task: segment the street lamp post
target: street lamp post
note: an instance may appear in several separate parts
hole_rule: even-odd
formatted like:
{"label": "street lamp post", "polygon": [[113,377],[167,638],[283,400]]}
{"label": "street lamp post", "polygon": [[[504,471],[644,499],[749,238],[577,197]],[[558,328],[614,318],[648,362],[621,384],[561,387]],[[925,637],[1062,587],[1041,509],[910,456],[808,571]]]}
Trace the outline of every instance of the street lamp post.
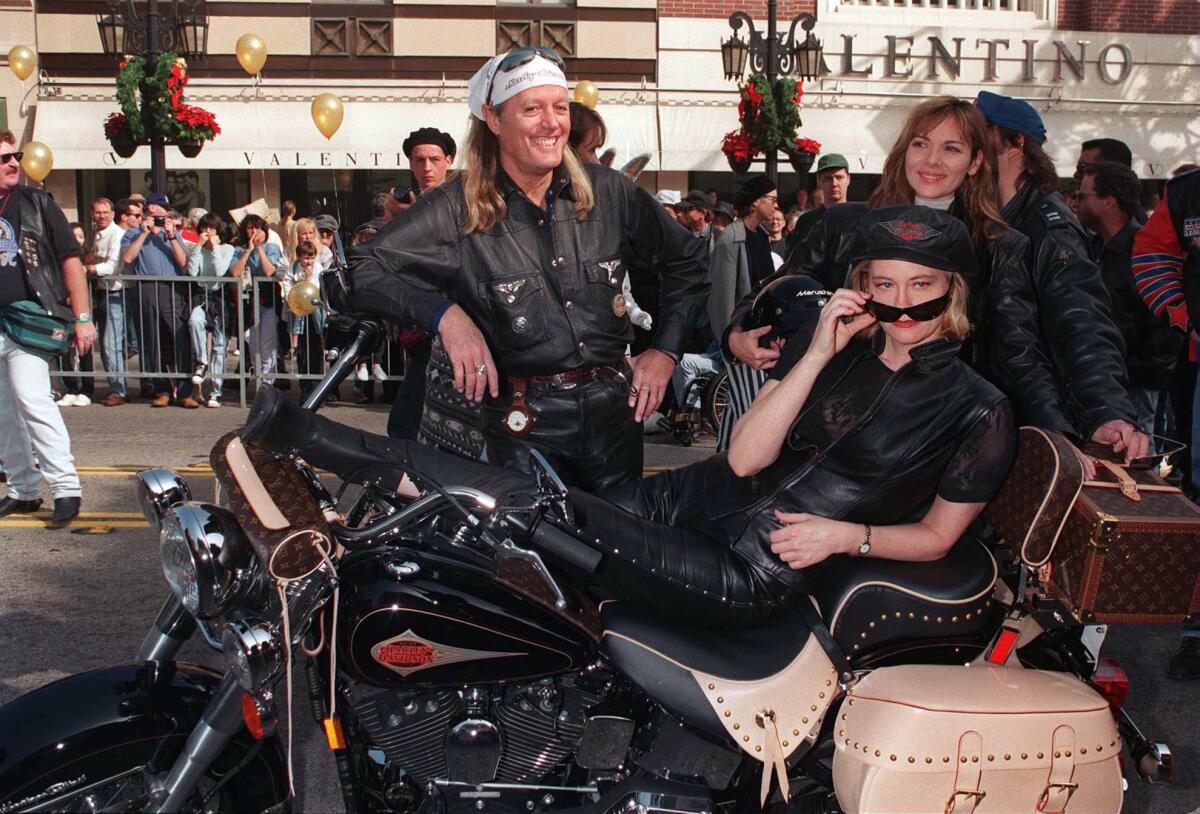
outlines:
{"label": "street lamp post", "polygon": [[[753,72],[764,72],[776,98],[779,92],[777,82],[780,77],[796,73],[804,80],[816,79],[820,73],[822,57],[822,45],[812,32],[817,20],[813,14],[801,13],[792,19],[786,38],[778,34],[777,17],[777,0],[767,0],[767,30],[765,35],[756,30],[752,17],[742,11],[734,11],[728,20],[732,31],[730,38],[721,42],[722,60],[727,79],[741,81],[748,61]],[[776,147],[772,145],[765,151],[764,160],[767,174],[773,181],[777,181],[778,159]],[[747,39],[743,40],[737,33],[744,24],[747,29]],[[805,32],[803,41],[797,42],[796,36],[797,26]]]}
{"label": "street lamp post", "polygon": [[[159,0],[146,0],[146,10],[140,14],[134,0],[109,0],[110,13],[96,19],[105,55],[119,58],[127,53],[135,53],[144,57],[149,65],[155,64],[161,52],[175,52],[190,58],[203,58],[207,49],[208,19],[198,8],[204,0],[171,0],[170,12],[165,21],[159,9]],[[150,148],[153,189],[160,192],[166,190],[165,139],[149,104],[142,104],[143,123]],[[143,99],[147,99],[151,89],[143,85]]]}

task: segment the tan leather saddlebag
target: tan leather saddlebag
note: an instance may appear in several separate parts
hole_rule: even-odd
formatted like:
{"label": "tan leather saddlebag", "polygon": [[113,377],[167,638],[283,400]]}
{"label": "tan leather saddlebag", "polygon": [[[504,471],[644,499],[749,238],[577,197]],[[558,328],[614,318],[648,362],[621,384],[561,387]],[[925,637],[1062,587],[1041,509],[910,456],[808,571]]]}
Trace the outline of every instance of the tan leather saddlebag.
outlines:
{"label": "tan leather saddlebag", "polygon": [[1122,780],[1119,760],[1121,741],[1107,702],[1089,686],[1067,674],[983,665],[961,666],[909,665],[877,669],[849,691],[836,720],[837,748],[832,775],[840,808],[847,814],[1021,814],[1064,812],[1071,814],[1118,814],[1122,804]]}

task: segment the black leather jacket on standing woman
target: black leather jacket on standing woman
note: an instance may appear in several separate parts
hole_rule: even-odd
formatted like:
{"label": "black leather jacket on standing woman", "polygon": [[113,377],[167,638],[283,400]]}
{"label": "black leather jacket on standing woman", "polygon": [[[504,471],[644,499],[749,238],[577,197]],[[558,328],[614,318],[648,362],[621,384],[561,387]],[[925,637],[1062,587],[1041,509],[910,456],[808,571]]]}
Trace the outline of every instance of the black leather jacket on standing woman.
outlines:
{"label": "black leather jacket on standing woman", "polygon": [[621,290],[629,266],[657,270],[662,277],[661,312],[656,318],[654,346],[678,358],[703,307],[708,293],[706,245],[678,225],[649,194],[617,172],[595,165],[584,165],[594,189],[595,207],[583,221],[576,220],[570,180],[562,167],[556,168],[549,192],[550,212],[533,204],[502,172],[500,181],[509,214],[492,230],[463,235],[466,214],[461,176],[426,193],[372,239],[348,251],[352,309],[381,316],[409,329],[430,330],[435,314],[448,298],[464,309],[481,330],[502,373],[511,376],[549,375],[577,368],[619,365],[634,334]]}

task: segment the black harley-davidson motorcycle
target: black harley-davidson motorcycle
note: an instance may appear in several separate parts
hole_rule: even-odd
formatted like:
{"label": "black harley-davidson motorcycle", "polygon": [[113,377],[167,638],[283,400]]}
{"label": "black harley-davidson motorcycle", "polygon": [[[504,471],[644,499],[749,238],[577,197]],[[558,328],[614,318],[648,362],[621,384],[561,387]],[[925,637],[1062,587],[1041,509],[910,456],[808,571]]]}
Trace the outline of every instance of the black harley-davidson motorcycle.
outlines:
{"label": "black harley-davidson motorcycle", "polygon": [[[336,500],[306,464],[242,444],[231,434],[212,453],[220,494],[215,504],[193,502],[185,481],[165,470],[144,471],[137,480],[142,509],[157,531],[169,596],[132,664],[80,673],[32,692],[0,709],[0,812],[285,811],[291,808],[289,765],[278,718],[293,696],[296,726],[309,712],[319,720],[334,755],[347,811],[459,814],[567,811],[700,814],[758,810],[767,763],[740,748],[697,676],[748,687],[789,670],[821,670],[796,677],[813,688],[813,703],[796,730],[779,733],[787,756],[767,804],[797,812],[839,812],[831,781],[834,724],[844,687],[866,671],[901,663],[958,663],[989,657],[1005,631],[1024,630],[1019,656],[1028,666],[1069,671],[1110,697],[1135,770],[1148,780],[1166,779],[1172,764],[1168,748],[1143,737],[1119,707],[1123,674],[1098,654],[1101,636],[1029,590],[1030,570],[967,538],[935,564],[856,560],[833,569],[820,595],[758,629],[713,633],[616,603],[598,603],[571,586],[570,570],[595,568],[595,550],[578,538],[562,484],[544,461],[538,468],[539,489],[524,506],[501,506],[480,491],[441,485],[414,499],[399,498],[367,471]],[[340,351],[328,375],[304,402],[311,409],[378,343],[383,328],[375,322],[334,318],[328,343]],[[176,661],[182,643],[198,633],[225,658],[225,673]],[[303,661],[302,679],[291,687],[292,660]],[[745,727],[775,726],[759,713]]]}

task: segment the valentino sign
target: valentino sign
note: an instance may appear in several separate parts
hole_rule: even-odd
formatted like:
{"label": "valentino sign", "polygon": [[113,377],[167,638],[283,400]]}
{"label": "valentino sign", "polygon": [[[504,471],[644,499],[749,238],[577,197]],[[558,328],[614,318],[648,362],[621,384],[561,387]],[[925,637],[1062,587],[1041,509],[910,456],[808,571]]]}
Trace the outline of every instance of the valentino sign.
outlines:
{"label": "valentino sign", "polygon": [[[886,49],[882,55],[856,57],[854,46],[855,35],[841,34],[843,47],[839,75],[850,77],[878,76],[885,79],[901,79],[912,78],[941,81],[954,81],[960,78],[964,57],[983,61],[983,82],[995,81],[999,76],[998,68],[1000,61],[1021,60],[1021,82],[1038,81],[1039,63],[1052,63],[1051,81],[1061,82],[1070,74],[1078,81],[1086,81],[1091,70],[1106,84],[1119,84],[1129,76],[1133,66],[1133,57],[1130,47],[1115,41],[1097,48],[1090,40],[1076,40],[1072,43],[1057,39],[1047,44],[1034,39],[976,38],[973,52],[964,53],[965,37],[913,36],[886,35]],[[924,77],[915,73],[922,64],[926,68]],[[834,74],[824,63],[822,73]],[[881,62],[882,71],[876,75],[876,64]]]}

